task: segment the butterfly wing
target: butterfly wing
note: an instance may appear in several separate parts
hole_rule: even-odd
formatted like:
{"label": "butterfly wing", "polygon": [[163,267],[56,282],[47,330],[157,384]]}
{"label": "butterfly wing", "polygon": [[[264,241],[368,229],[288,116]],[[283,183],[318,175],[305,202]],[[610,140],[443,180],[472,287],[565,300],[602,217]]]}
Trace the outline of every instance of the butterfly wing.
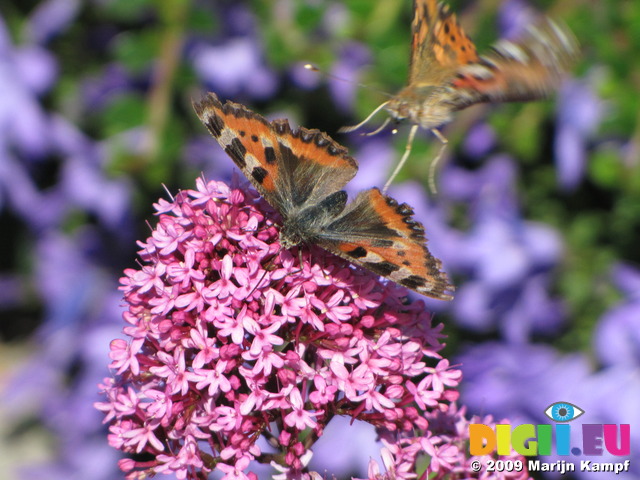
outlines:
{"label": "butterfly wing", "polygon": [[325,249],[423,295],[445,300],[451,300],[454,287],[450,284],[446,274],[441,271],[441,263],[427,250],[424,227],[412,218],[413,210],[407,204],[399,204],[393,199],[374,188],[360,193],[353,202],[349,204],[343,212],[327,225],[317,239],[317,244]]}
{"label": "butterfly wing", "polygon": [[357,172],[357,162],[347,154],[347,150],[320,131],[301,128],[292,130],[286,120],[269,121],[239,104],[231,102],[221,103],[214,93],[209,93],[204,99],[194,104],[195,111],[212,135],[265,199],[286,219],[290,213],[304,206],[317,204],[331,194],[342,189]]}
{"label": "butterfly wing", "polygon": [[574,61],[577,55],[577,43],[569,29],[545,18],[529,28],[524,36],[515,42],[503,40],[494,45],[492,52],[480,58],[478,62],[462,66],[456,71],[456,75],[451,84],[455,93],[451,101],[458,110],[475,103],[490,102],[527,101],[545,98],[556,89],[564,73]]}
{"label": "butterfly wing", "polygon": [[409,85],[417,87],[427,85],[441,85],[462,65],[477,61],[478,57],[473,43],[467,36],[460,25],[455,14],[451,12],[447,5],[435,0],[414,0],[414,16],[412,24],[412,38],[409,75]]}

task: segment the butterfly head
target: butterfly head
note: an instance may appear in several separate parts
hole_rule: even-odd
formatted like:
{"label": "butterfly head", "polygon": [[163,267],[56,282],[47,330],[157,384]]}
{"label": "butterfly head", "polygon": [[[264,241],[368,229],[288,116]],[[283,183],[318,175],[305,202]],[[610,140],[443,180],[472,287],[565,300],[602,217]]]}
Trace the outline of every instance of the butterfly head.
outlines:
{"label": "butterfly head", "polygon": [[431,129],[450,122],[452,118],[453,109],[447,100],[451,97],[450,88],[447,86],[434,86],[430,85],[420,86],[416,86],[410,85],[401,90],[393,99],[388,102],[385,108],[394,119],[399,122],[406,120],[413,124],[417,124],[426,129]]}
{"label": "butterfly head", "polygon": [[279,240],[281,247],[285,249],[289,249],[295,246],[299,245],[303,242],[305,238],[304,234],[297,229],[294,224],[288,223],[284,223],[281,228],[279,236]]}

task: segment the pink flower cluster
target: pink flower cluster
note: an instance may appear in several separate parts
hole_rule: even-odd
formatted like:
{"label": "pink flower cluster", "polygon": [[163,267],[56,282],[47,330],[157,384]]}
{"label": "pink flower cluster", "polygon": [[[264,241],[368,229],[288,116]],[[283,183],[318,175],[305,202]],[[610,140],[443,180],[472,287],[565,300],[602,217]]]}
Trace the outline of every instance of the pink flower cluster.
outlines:
{"label": "pink flower cluster", "polygon": [[[416,432],[416,437],[404,439],[399,442],[393,437],[388,438],[388,433],[381,438],[383,445],[381,456],[384,468],[382,473],[379,464],[372,460],[369,465],[368,480],[392,480],[410,478],[437,480],[462,480],[471,479],[494,480],[532,480],[529,475],[525,458],[513,451],[511,455],[505,456],[492,455],[476,456],[468,456],[469,425],[473,423],[482,423],[493,428],[495,424],[491,415],[483,418],[475,416],[467,420],[465,407],[458,409],[455,403],[445,408],[432,409],[423,413],[429,429]],[[518,461],[521,467],[510,470],[496,467],[497,460],[513,464]],[[429,464],[420,476],[416,475],[416,465]]]}
{"label": "pink flower cluster", "polygon": [[127,270],[121,281],[126,305],[124,334],[130,338],[112,340],[110,356],[115,378],[106,378],[100,387],[107,400],[96,404],[109,424],[109,444],[134,456],[119,463],[129,479],[145,478],[157,473],[173,473],[180,479],[204,478],[217,468],[227,480],[257,478],[251,471],[252,462],[270,463],[281,472],[278,478],[314,478],[318,474],[305,472],[312,446],[333,416],[342,415],[374,424],[385,445],[385,474],[372,465],[370,478],[417,479],[416,461],[425,451],[431,459],[430,472],[453,472],[465,460],[462,445],[431,430],[429,416],[451,411],[461,373],[440,356],[442,324],[434,328],[422,302],[408,302],[406,291],[315,247],[301,247],[301,252],[281,250],[271,208],[251,190],[198,179],[196,190],[180,192],[174,199],[157,203],[159,222],[145,243],[140,243],[141,267]]}

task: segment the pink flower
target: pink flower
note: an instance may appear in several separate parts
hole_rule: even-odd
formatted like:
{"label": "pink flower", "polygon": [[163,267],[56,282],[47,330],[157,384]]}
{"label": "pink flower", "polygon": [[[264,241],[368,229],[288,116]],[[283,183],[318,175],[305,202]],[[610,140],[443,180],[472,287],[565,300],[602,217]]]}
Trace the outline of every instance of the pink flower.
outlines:
{"label": "pink flower", "polygon": [[[431,417],[450,408],[450,399],[456,397],[460,373],[437,354],[442,348],[440,326],[431,326],[431,317],[421,301],[408,302],[405,290],[316,247],[303,246],[290,252],[280,248],[272,211],[252,190],[197,179],[197,189],[179,192],[172,201],[160,201],[156,206],[160,220],[149,238],[140,244],[140,269],[127,269],[121,281],[126,305],[124,332],[130,339],[111,342],[111,367],[115,374],[100,385],[106,400],[96,404],[110,425],[109,444],[126,452],[144,454],[145,461],[131,460],[120,464],[130,478],[171,472],[181,479],[197,480],[217,469],[229,480],[257,478],[251,470],[257,462],[275,463],[284,478],[322,478],[306,469],[314,442],[336,414],[372,423],[385,441],[385,467],[393,476],[371,478],[414,479],[418,459],[426,449],[437,454],[437,472],[450,471],[449,465],[461,465],[459,437],[431,431]],[[265,438],[274,451],[262,452],[257,441]]]}

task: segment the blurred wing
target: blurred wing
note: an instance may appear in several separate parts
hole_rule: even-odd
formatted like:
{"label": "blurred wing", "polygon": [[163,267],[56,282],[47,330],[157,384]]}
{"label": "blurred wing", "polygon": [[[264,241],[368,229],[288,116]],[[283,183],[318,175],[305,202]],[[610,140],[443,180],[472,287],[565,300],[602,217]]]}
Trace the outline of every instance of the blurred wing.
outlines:
{"label": "blurred wing", "polygon": [[374,188],[360,193],[341,215],[326,227],[317,240],[317,244],[325,249],[388,279],[424,295],[445,300],[451,300],[454,287],[450,284],[446,274],[441,271],[441,262],[432,255],[427,248],[424,227],[412,218],[413,210],[406,204],[399,204],[393,199]]}
{"label": "blurred wing", "polygon": [[459,66],[479,60],[473,43],[466,35],[457,20],[456,15],[452,13],[447,5],[435,0],[414,0],[414,18],[412,24],[412,41],[409,74],[409,85],[441,85]]}
{"label": "blurred wing", "polygon": [[466,65],[457,70],[456,75],[451,84],[455,92],[453,103],[460,109],[472,104],[483,102],[502,102],[535,100],[547,97],[556,89],[564,72],[574,63],[578,50],[577,43],[569,29],[546,18],[536,25],[530,27],[522,38],[515,42],[501,40],[493,48],[492,52],[480,58],[478,62]]}
{"label": "blurred wing", "polygon": [[212,92],[193,106],[200,119],[220,145],[247,177],[264,198],[286,218],[289,212],[304,205],[315,205],[332,193],[341,190],[357,171],[357,162],[347,154],[347,150],[320,131],[301,128],[292,130],[286,120],[269,121],[239,104],[228,102],[222,104]]}

